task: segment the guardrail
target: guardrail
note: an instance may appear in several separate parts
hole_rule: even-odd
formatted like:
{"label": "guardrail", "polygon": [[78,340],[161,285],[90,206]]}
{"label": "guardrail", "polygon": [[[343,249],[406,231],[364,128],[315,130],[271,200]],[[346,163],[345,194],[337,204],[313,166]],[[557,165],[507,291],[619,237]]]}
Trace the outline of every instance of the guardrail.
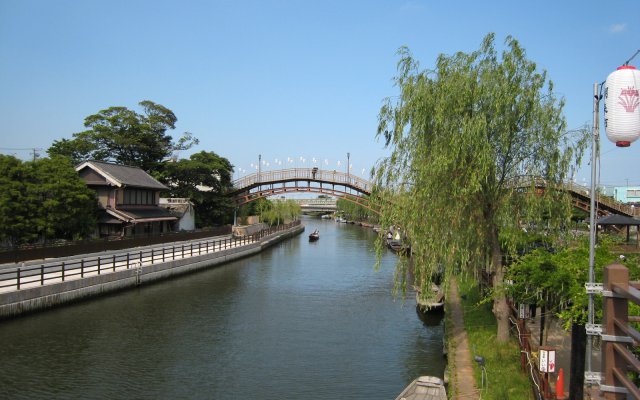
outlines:
{"label": "guardrail", "polygon": [[56,261],[0,270],[0,293],[19,290],[77,279],[81,279],[124,270],[137,269],[139,274],[141,268],[160,263],[202,255],[246,245],[257,242],[261,239],[273,234],[301,224],[299,220],[292,223],[264,229],[254,234],[237,238],[229,238],[214,240],[195,241],[188,244],[175,244],[143,250],[129,251],[125,253],[85,258],[69,261]]}
{"label": "guardrail", "polygon": [[180,241],[204,239],[231,233],[231,225],[226,225],[221,227],[185,232],[168,232],[154,235],[144,234],[113,238],[107,238],[69,242],[25,245],[13,248],[0,248],[0,263],[7,263],[49,258],[66,257],[81,254],[95,253],[107,250],[123,250],[135,247],[154,245],[159,245],[163,243]]}

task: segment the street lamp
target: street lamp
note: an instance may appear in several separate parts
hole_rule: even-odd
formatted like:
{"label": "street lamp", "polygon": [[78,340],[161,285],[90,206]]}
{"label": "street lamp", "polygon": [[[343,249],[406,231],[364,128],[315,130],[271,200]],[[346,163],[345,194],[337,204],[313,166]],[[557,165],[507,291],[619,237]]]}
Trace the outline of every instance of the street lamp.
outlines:
{"label": "street lamp", "polygon": [[350,160],[349,162],[350,157],[350,153],[348,151],[347,154],[347,174],[349,178],[350,172]]}

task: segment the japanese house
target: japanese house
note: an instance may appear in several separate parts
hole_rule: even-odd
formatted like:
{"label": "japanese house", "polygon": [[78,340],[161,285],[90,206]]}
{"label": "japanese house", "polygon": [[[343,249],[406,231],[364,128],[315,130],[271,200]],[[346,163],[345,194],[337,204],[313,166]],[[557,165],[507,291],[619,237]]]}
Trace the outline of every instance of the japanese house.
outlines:
{"label": "japanese house", "polygon": [[98,235],[102,237],[109,236],[127,236],[152,235],[172,231],[174,225],[178,218],[168,210],[159,206],[160,192],[169,189],[140,168],[93,160],[80,163],[75,169],[86,183],[88,187],[96,191],[100,209],[98,217]]}

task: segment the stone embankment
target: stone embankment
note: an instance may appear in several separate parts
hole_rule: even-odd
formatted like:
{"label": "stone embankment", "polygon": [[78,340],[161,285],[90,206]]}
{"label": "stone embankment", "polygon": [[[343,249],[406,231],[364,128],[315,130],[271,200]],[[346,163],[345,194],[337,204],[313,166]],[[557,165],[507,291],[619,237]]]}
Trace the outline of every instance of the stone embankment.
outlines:
{"label": "stone embankment", "polygon": [[[79,258],[74,263],[69,260],[56,264],[56,260],[47,260],[47,265],[26,267],[3,268],[0,272],[0,319],[11,317],[134,287],[198,270],[208,268],[259,253],[263,250],[304,231],[304,226],[297,221],[281,229],[271,229],[240,240],[226,239],[223,247],[220,243],[205,247],[200,243],[196,244],[195,252],[193,243],[181,246],[182,252],[176,251],[176,243],[169,249],[162,249],[162,257],[158,250],[145,253],[134,251],[126,254],[126,260],[121,256],[115,255],[98,259],[97,269],[95,265],[95,256],[86,260]],[[141,256],[136,262],[130,261],[138,252]],[[111,264],[106,264],[107,260],[113,260]],[[71,269],[72,263],[75,269]]]}

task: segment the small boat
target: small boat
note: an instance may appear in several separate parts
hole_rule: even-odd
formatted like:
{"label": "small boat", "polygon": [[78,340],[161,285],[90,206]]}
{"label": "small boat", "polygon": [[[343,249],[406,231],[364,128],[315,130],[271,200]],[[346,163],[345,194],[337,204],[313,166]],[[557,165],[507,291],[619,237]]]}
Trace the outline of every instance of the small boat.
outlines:
{"label": "small boat", "polygon": [[444,309],[445,301],[445,295],[442,289],[438,284],[432,283],[431,288],[432,293],[426,296],[426,298],[422,296],[421,292],[419,288],[415,287],[414,288],[416,292],[416,302],[420,309],[424,313],[437,311],[441,311]]}
{"label": "small boat", "polygon": [[321,217],[321,219],[331,219],[331,216],[328,214],[323,214]]}
{"label": "small boat", "polygon": [[311,242],[319,240],[319,232],[317,229],[309,235],[309,241]]}
{"label": "small boat", "polygon": [[347,220],[341,217],[339,217],[335,219],[335,222],[342,223],[347,223]]}
{"label": "small boat", "polygon": [[407,386],[395,400],[446,400],[447,398],[445,386],[443,380],[439,378],[430,376],[420,376]]}

